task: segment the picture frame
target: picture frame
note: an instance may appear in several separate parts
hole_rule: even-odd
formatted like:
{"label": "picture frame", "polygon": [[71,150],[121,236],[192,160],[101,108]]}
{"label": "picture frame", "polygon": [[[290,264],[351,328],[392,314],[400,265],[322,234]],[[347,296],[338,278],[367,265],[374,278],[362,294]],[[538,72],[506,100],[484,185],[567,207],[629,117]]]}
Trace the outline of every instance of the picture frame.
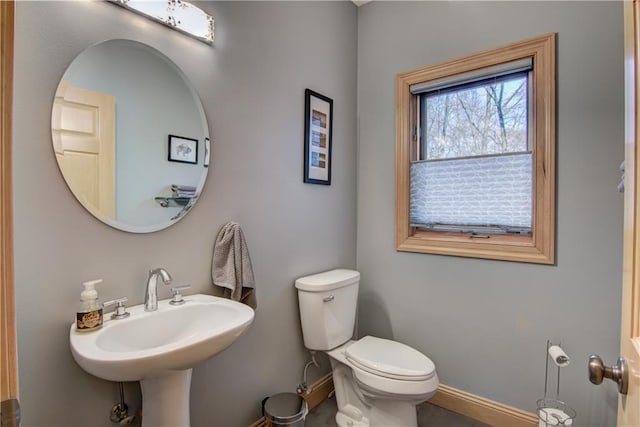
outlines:
{"label": "picture frame", "polygon": [[168,161],[192,164],[197,164],[198,160],[198,140],[196,139],[173,135],[168,135]]}
{"label": "picture frame", "polygon": [[327,185],[331,185],[332,147],[333,105],[333,100],[323,95],[306,88],[305,92],[304,141],[304,175],[303,179],[304,183]]}
{"label": "picture frame", "polygon": [[205,149],[204,156],[203,167],[208,168],[210,160],[210,140],[207,136],[205,139]]}

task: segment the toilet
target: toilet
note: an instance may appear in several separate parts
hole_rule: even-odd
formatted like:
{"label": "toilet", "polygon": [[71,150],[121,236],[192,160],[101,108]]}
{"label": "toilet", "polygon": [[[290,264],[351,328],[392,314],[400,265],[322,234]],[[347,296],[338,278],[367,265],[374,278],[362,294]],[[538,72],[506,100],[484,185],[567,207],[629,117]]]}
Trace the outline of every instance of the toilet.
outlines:
{"label": "toilet", "polygon": [[336,420],[340,427],[390,426],[417,427],[416,405],[430,399],[436,392],[439,382],[434,363],[420,352],[402,343],[371,336],[366,336],[358,340],[353,340],[357,299],[360,277],[359,271],[345,269],[337,269],[300,278],[295,281],[298,294],[301,323],[305,347],[311,351],[324,351],[330,358],[338,409]]}

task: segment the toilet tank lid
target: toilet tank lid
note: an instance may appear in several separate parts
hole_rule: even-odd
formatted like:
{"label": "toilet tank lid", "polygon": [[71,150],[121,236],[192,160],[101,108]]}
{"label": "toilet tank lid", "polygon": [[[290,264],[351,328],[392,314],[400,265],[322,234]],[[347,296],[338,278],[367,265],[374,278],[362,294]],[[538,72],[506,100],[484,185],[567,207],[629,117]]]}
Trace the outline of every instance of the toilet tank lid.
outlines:
{"label": "toilet tank lid", "polygon": [[295,281],[295,287],[300,290],[311,292],[321,292],[339,288],[353,284],[358,282],[360,278],[360,274],[358,271],[346,269],[336,269],[329,271],[307,276],[300,278]]}

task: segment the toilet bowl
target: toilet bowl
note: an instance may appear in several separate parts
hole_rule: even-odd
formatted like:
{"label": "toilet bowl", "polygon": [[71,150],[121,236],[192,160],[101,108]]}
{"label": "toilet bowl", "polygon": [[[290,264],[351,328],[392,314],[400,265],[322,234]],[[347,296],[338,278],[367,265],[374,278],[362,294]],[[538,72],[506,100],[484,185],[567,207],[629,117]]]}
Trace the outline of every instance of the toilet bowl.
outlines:
{"label": "toilet bowl", "polygon": [[340,427],[393,426],[417,427],[416,405],[430,399],[436,392],[439,382],[434,363],[426,356],[407,345],[390,340],[369,336],[356,340],[352,339],[360,274],[355,270],[333,270],[295,280],[298,291],[302,327],[305,346],[311,350],[324,351],[330,358],[338,409],[336,420]]}
{"label": "toilet bowl", "polygon": [[433,395],[438,385],[438,379],[433,362],[421,353],[406,345],[394,341],[367,336],[357,341],[350,341],[346,344],[334,350],[327,352],[330,357],[352,368],[355,380],[365,389],[376,395],[396,396],[405,400],[417,400],[422,403]]}

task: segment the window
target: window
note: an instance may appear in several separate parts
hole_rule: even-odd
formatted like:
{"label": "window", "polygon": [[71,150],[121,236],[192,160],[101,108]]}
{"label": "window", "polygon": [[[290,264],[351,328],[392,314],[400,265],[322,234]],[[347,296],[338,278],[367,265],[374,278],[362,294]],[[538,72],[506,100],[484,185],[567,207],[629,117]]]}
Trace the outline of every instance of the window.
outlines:
{"label": "window", "polygon": [[544,36],[437,65],[400,74],[397,78],[396,205],[396,250],[551,264],[554,263],[555,203],[555,34]]}
{"label": "window", "polygon": [[418,126],[420,133],[420,150],[417,154],[418,160],[429,160],[523,152],[528,151],[528,114],[530,97],[528,88],[529,72],[516,72],[475,82],[466,82],[446,88],[431,89],[423,92],[418,90],[420,110]]}
{"label": "window", "polygon": [[532,61],[528,59],[502,64],[497,71],[494,66],[475,74],[447,80],[447,85],[424,84],[414,85],[411,90],[417,97],[418,112],[415,127],[418,144],[411,162],[410,226],[422,229],[481,234],[515,233],[524,234],[531,232],[532,192],[532,167],[528,128],[531,96],[528,86]]}

